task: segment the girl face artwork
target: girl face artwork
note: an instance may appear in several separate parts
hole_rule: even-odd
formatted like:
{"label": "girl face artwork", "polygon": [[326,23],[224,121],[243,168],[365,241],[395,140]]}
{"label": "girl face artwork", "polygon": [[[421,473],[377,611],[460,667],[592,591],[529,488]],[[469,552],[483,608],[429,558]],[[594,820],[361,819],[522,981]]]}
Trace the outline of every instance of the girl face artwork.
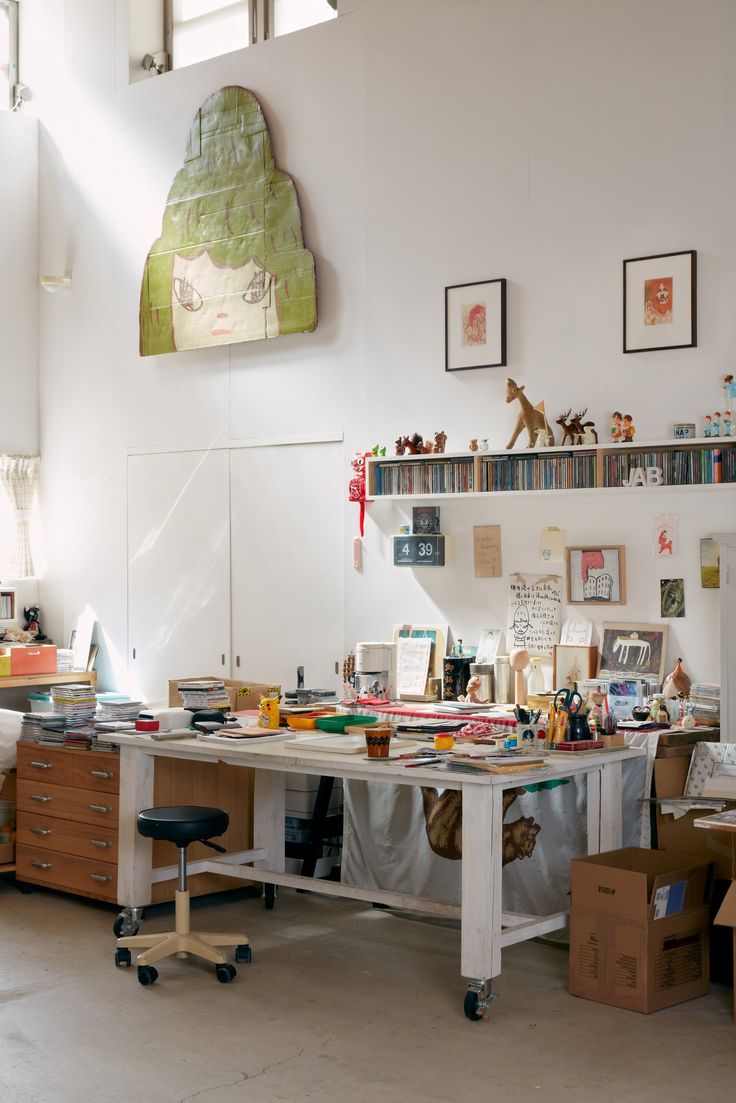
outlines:
{"label": "girl face artwork", "polygon": [[204,250],[197,256],[174,255],[171,298],[174,346],[176,350],[196,348],[274,337],[280,333],[272,275],[252,257],[244,265],[233,267],[214,263],[208,251]]}

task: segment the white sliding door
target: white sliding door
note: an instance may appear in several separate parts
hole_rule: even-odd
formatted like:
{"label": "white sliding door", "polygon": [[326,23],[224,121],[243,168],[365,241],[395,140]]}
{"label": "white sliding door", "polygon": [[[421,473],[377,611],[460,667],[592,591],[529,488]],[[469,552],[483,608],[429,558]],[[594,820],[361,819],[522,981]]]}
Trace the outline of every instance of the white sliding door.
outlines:
{"label": "white sliding door", "polygon": [[228,451],[202,451],[131,456],[128,460],[128,532],[129,666],[146,701],[168,702],[167,679],[203,675],[228,676],[230,671],[230,569]]}
{"label": "white sliding door", "polygon": [[338,689],[342,677],[335,674],[335,663],[343,661],[342,612],[341,515],[346,486],[342,468],[342,447],[338,442],[236,449],[231,451],[232,587],[232,636],[233,676],[240,679],[280,683],[285,690],[296,687],[296,666],[304,667],[306,687]]}

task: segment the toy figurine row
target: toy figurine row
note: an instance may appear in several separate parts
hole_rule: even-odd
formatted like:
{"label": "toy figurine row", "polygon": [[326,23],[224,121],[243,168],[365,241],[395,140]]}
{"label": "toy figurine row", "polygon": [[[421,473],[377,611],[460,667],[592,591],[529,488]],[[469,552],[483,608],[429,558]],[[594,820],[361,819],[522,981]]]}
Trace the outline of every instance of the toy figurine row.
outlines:
{"label": "toy figurine row", "polygon": [[720,411],[716,411],[711,415],[706,415],[704,427],[704,437],[717,437],[721,436],[728,437],[734,435],[734,431],[732,421],[732,411],[726,410],[722,415]]}
{"label": "toy figurine row", "polygon": [[439,454],[444,453],[447,437],[444,431],[436,432],[433,443],[429,438],[425,442],[421,435],[416,433],[410,437],[406,436],[400,437],[395,441],[396,455],[401,456],[405,454],[411,455],[435,453]]}

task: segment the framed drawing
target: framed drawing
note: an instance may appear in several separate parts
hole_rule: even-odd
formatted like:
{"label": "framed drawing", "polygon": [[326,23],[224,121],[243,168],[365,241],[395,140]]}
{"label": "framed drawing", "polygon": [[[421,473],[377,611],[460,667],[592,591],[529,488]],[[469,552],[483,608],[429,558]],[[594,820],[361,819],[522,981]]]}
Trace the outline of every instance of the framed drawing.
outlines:
{"label": "framed drawing", "polygon": [[605,622],[600,628],[601,633],[598,676],[620,679],[622,675],[654,679],[661,683],[664,676],[665,657],[669,626],[645,624],[613,622]]}
{"label": "framed drawing", "polygon": [[567,547],[568,604],[601,605],[626,604],[625,578],[625,548],[621,546],[597,546],[593,547]]}
{"label": "framed drawing", "polygon": [[445,288],[445,372],[467,370],[486,367],[505,366],[507,361],[506,340],[506,280],[502,278],[478,283],[450,286]]}
{"label": "framed drawing", "polygon": [[681,252],[629,259],[623,262],[624,285],[623,290],[623,353],[696,346],[696,250]]}
{"label": "framed drawing", "polygon": [[575,684],[583,680],[595,678],[598,655],[598,646],[572,645],[556,644],[553,650],[553,687],[555,691],[562,689],[575,689]]}

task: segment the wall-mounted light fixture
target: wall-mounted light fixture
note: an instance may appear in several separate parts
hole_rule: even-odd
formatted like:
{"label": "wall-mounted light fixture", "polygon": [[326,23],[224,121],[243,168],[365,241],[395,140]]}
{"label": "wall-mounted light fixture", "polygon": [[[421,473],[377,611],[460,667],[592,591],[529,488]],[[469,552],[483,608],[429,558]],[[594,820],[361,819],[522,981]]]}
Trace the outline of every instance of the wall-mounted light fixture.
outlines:
{"label": "wall-mounted light fixture", "polygon": [[148,53],[143,57],[141,64],[143,69],[150,73],[154,73],[159,75],[167,71],[169,67],[168,62],[168,56],[165,51],[161,51],[154,54]]}
{"label": "wall-mounted light fixture", "polygon": [[40,278],[40,285],[47,293],[54,293],[60,290],[67,290],[71,289],[72,281],[70,275],[59,276],[43,275]]}

